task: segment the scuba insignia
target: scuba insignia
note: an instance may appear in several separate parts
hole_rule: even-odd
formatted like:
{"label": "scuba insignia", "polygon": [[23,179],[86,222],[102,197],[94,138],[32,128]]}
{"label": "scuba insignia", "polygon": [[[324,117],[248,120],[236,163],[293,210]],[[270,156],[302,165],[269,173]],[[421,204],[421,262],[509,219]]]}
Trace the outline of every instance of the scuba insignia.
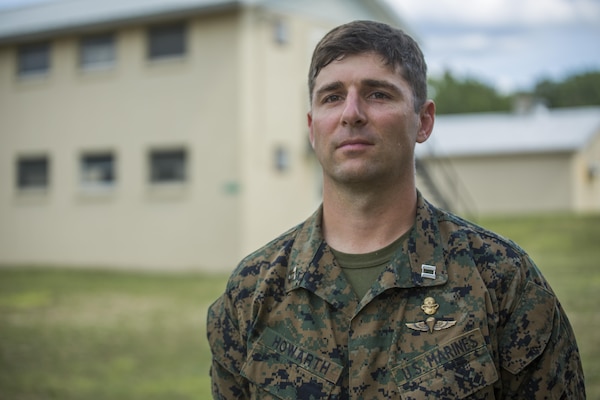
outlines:
{"label": "scuba insignia", "polygon": [[424,299],[424,302],[421,308],[425,314],[430,315],[426,320],[412,323],[407,323],[405,324],[408,328],[419,331],[433,333],[433,331],[437,331],[449,328],[456,324],[456,320],[449,320],[445,319],[441,320],[437,320],[435,317],[431,316],[437,312],[439,306],[433,297],[428,297]]}
{"label": "scuba insignia", "polygon": [[421,307],[422,310],[428,315],[432,315],[436,313],[438,308],[439,308],[439,304],[436,303],[434,298],[432,297],[428,297],[424,299],[424,303]]}

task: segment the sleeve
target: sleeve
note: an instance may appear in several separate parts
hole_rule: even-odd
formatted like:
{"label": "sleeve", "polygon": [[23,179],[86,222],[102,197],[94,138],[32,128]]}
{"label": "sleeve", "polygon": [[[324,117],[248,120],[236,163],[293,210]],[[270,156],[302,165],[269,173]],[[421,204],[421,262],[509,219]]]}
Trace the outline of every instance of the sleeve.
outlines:
{"label": "sleeve", "polygon": [[549,286],[530,259],[525,258],[526,274],[516,284],[521,288],[516,291],[516,302],[500,335],[499,342],[500,361],[502,369],[504,399],[585,399],[584,377],[579,353],[574,334],[566,314]]}
{"label": "sleeve", "polygon": [[212,363],[210,372],[212,385],[212,394],[214,399],[244,399],[249,398],[247,381],[239,373],[246,356],[246,348],[245,343],[240,333],[238,324],[232,316],[231,303],[226,293],[209,307],[207,321],[207,335],[212,354]]}

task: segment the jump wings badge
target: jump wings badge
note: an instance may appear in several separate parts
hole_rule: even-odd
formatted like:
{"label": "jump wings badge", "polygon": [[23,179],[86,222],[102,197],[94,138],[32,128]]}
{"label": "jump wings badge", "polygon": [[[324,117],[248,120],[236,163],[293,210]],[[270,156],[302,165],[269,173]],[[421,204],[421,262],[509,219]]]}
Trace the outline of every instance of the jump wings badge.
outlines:
{"label": "jump wings badge", "polygon": [[[437,331],[449,328],[455,325],[457,321],[451,320],[437,320],[435,317],[431,316],[426,319],[427,320],[411,323],[406,323],[406,326],[411,329],[419,331],[433,333],[433,331]],[[421,307],[425,314],[432,315],[436,313],[439,306],[432,297],[427,297],[424,301],[424,303]]]}
{"label": "jump wings badge", "polygon": [[406,326],[411,329],[426,332],[432,333],[434,330],[437,331],[449,328],[455,325],[457,321],[451,320],[437,320],[433,317],[428,317],[425,321],[421,321],[413,323],[406,323]]}

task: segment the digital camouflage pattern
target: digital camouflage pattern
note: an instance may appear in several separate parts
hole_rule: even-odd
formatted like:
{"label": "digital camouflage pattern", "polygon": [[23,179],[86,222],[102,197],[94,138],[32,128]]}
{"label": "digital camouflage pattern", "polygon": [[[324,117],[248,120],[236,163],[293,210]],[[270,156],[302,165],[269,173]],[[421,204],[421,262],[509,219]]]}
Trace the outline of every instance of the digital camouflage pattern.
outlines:
{"label": "digital camouflage pattern", "polygon": [[[358,299],[345,279],[321,233],[321,211],[243,260],[229,280],[225,294],[209,308],[208,337],[213,354],[211,373],[214,399],[585,399],[582,368],[576,342],[568,320],[551,289],[527,254],[513,243],[432,206],[419,195],[416,222],[402,248],[362,300]],[[422,264],[436,267],[434,274],[422,276]]]}

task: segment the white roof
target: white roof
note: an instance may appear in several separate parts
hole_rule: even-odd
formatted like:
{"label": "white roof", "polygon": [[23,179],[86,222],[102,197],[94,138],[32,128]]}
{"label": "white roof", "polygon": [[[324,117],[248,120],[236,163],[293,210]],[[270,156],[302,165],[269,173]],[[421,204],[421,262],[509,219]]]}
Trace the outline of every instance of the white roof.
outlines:
{"label": "white roof", "polygon": [[10,9],[0,12],[0,39],[5,42],[12,38],[16,38],[55,33],[105,24],[113,24],[126,21],[146,18],[157,15],[166,15],[220,7],[230,7],[240,1],[226,0],[87,0],[53,0],[18,8]]}
{"label": "white roof", "polygon": [[192,13],[216,11],[254,5],[283,11],[302,12],[311,16],[316,16],[337,22],[354,19],[379,19],[399,26],[405,25],[400,18],[384,0],[50,0],[41,3],[0,11],[0,43],[45,37],[66,32],[112,27],[134,21],[160,20],[172,17],[183,17]]}
{"label": "white roof", "polygon": [[539,110],[530,114],[508,114],[496,113],[442,115],[436,117],[434,129],[430,138],[424,144],[417,144],[416,153],[417,157],[438,156],[471,156],[501,154],[556,152],[573,152],[584,148],[595,135],[600,134],[600,107],[584,107],[567,109]]}

